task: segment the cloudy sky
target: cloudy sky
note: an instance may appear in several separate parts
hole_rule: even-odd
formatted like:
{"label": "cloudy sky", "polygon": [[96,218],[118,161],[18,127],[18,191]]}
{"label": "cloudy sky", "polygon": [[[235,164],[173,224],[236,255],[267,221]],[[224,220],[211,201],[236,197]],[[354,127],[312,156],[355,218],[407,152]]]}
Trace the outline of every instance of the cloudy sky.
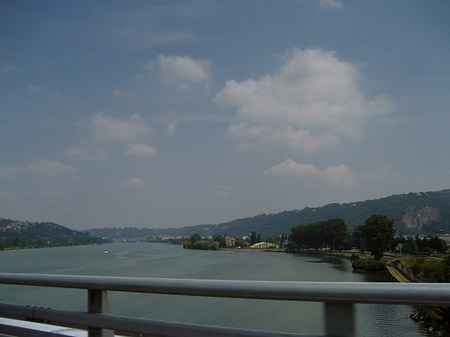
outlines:
{"label": "cloudy sky", "polygon": [[450,3],[446,1],[347,1],[341,0],[245,1],[5,1],[0,3],[0,217],[37,221],[52,221],[76,229],[112,226],[167,227],[222,222],[253,215],[384,197],[388,195],[450,188]]}

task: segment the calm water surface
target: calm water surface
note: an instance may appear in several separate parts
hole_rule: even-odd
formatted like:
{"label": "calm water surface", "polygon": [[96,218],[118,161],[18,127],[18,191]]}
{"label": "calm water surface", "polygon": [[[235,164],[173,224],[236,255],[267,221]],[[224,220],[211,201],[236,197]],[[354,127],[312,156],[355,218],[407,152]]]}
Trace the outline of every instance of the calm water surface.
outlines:
{"label": "calm water surface", "polygon": [[[325,257],[241,251],[205,251],[183,250],[181,246],[151,243],[123,243],[118,244],[6,251],[0,252],[0,272],[48,273],[57,274],[115,276],[186,278],[251,280],[326,281],[357,282],[388,281],[381,276],[353,273],[349,261]],[[321,303],[209,298],[201,298],[185,296],[155,295],[109,292],[111,310],[113,314],[143,317],[155,319],[257,329],[314,334],[323,334],[323,308]],[[356,330],[358,336],[427,336],[426,332],[409,318],[412,308],[405,306],[357,304],[356,309]],[[6,302],[76,310],[86,310],[86,290],[58,289],[0,285],[0,302]],[[109,254],[102,253],[108,248]]]}

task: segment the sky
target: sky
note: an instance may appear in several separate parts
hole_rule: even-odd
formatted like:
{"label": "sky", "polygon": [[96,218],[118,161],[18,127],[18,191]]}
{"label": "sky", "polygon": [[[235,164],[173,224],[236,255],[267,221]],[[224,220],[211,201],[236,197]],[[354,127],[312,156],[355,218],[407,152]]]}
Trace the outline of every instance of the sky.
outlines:
{"label": "sky", "polygon": [[379,198],[395,194],[450,189],[450,3],[446,1],[346,1],[342,0],[254,1],[16,1],[0,1],[0,217],[21,220],[54,222],[75,229],[127,226],[160,228],[219,223],[260,214]]}

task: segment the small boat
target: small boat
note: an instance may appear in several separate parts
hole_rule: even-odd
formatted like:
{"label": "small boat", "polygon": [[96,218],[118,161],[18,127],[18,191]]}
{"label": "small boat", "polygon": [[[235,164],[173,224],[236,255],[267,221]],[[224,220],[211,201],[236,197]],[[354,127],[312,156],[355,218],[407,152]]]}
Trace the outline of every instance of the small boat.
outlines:
{"label": "small boat", "polygon": [[109,253],[108,250],[104,250],[104,254],[108,254]]}

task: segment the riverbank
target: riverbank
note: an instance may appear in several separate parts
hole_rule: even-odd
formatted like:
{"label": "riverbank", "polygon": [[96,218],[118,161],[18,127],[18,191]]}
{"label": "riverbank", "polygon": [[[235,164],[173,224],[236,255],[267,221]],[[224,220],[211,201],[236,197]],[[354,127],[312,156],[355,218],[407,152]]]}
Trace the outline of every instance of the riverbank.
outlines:
{"label": "riverbank", "polygon": [[286,249],[280,248],[272,248],[274,249],[268,248],[270,249],[266,248],[220,248],[217,250],[226,251],[230,251],[249,252],[270,252],[283,253],[287,252]]}
{"label": "riverbank", "polygon": [[[450,257],[447,257],[443,262],[435,259],[431,259],[412,257],[403,257],[393,261],[386,268],[393,278],[399,282],[431,282],[423,276],[424,274],[433,275],[440,271],[440,273],[450,275],[449,270],[445,270],[441,265],[447,263],[450,267]],[[415,308],[413,312],[410,316],[414,321],[422,326],[435,336],[444,337],[450,337],[450,308],[444,307],[435,307],[421,306]],[[449,282],[448,279],[443,278],[440,282]]]}

